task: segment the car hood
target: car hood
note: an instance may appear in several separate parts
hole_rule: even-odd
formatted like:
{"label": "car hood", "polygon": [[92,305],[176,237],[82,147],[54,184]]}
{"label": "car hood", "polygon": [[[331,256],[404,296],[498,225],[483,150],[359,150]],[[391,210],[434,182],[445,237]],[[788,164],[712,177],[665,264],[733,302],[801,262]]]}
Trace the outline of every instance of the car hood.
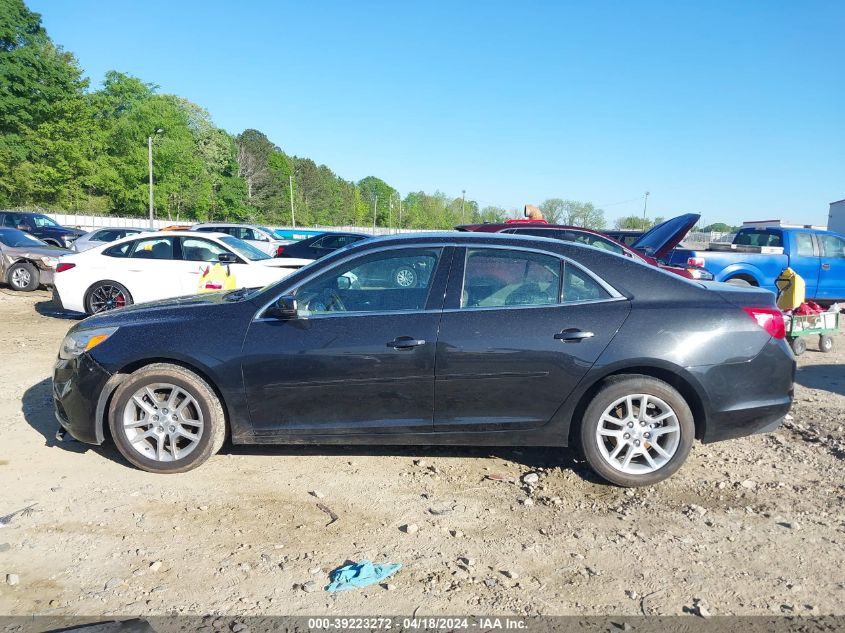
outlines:
{"label": "car hood", "polygon": [[666,255],[681,242],[689,231],[700,220],[700,214],[694,214],[690,213],[672,218],[657,225],[645,233],[629,247],[655,259],[660,259]]}
{"label": "car hood", "polygon": [[7,256],[18,258],[27,258],[36,259],[44,257],[51,257],[58,258],[67,255],[72,254],[72,251],[54,246],[44,245],[46,246],[30,246],[12,247],[2,246],[2,253]]}
{"label": "car hood", "polygon": [[72,236],[77,239],[88,232],[82,230],[65,227],[57,227],[47,226],[39,228],[38,232],[43,235],[68,236]]}
{"label": "car hood", "polygon": [[273,259],[259,260],[257,263],[261,265],[273,268],[299,268],[311,263],[316,260],[311,259],[291,258],[271,258]]}
{"label": "car hood", "polygon": [[83,329],[98,327],[118,326],[129,323],[135,323],[141,321],[160,321],[178,317],[187,311],[225,305],[234,305],[238,302],[227,300],[225,297],[231,290],[191,295],[137,304],[91,316],[80,322],[79,327]]}

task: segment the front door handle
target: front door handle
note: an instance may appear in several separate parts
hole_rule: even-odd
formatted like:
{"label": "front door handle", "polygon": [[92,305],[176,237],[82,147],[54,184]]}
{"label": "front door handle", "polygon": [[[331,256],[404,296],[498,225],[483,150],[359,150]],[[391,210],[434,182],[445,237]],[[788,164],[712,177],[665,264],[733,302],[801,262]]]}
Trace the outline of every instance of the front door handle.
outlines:
{"label": "front door handle", "polygon": [[830,270],[831,267],[829,263],[822,263],[820,267],[824,270]]}
{"label": "front door handle", "polygon": [[592,338],[595,334],[593,332],[585,331],[575,328],[568,328],[554,335],[555,339],[570,343],[573,342],[579,342],[584,339]]}
{"label": "front door handle", "polygon": [[427,341],[407,336],[401,336],[388,343],[387,346],[399,350],[410,349],[424,345]]}

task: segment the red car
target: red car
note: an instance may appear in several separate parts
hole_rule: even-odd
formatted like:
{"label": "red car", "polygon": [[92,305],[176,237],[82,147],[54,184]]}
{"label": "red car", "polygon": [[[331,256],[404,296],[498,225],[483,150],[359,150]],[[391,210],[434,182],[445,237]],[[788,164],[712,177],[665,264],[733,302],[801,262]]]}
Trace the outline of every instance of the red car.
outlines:
{"label": "red car", "polygon": [[651,264],[686,278],[701,280],[713,280],[713,275],[705,269],[694,267],[682,267],[661,263],[660,260],[668,255],[686,235],[699,219],[699,214],[685,214],[661,223],[645,233],[635,242],[630,247],[600,232],[580,227],[550,224],[545,222],[518,220],[502,223],[491,223],[457,226],[458,231],[498,232],[545,237],[577,242],[611,251],[615,253]]}

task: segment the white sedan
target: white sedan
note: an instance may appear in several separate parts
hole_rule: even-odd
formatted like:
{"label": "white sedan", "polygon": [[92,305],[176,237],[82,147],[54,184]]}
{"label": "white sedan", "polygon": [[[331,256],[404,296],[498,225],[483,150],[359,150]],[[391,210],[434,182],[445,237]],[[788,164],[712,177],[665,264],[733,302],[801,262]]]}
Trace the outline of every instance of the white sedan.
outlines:
{"label": "white sedan", "polygon": [[83,252],[62,257],[54,275],[54,301],[66,310],[93,314],[129,305],[197,293],[201,275],[210,266],[221,262],[235,277],[236,287],[261,287],[283,278],[306,262],[274,258],[239,239],[225,234],[200,234],[190,231],[173,232],[143,233],[105,244]]}

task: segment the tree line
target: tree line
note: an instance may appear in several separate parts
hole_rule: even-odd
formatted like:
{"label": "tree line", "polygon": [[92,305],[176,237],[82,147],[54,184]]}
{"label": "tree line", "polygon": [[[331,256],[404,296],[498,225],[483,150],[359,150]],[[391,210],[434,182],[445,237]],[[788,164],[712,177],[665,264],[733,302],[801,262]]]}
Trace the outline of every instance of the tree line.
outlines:
{"label": "tree line", "polygon": [[[121,72],[107,71],[100,88],[92,91],[75,56],[53,43],[42,25],[40,15],[29,10],[22,0],[0,0],[0,208],[36,208],[141,217],[148,213],[148,137],[153,136],[154,170],[154,204],[157,216],[176,221],[234,220],[281,225],[300,225],[371,225],[407,228],[449,228],[462,223],[499,222],[519,212],[441,193],[411,192],[404,195],[373,175],[356,182],[346,180],[310,159],[287,154],[259,131],[251,128],[235,136],[215,126],[207,110],[179,96],[159,93],[157,86]],[[548,221],[603,229],[604,213],[590,204],[551,198],[540,205]]]}

